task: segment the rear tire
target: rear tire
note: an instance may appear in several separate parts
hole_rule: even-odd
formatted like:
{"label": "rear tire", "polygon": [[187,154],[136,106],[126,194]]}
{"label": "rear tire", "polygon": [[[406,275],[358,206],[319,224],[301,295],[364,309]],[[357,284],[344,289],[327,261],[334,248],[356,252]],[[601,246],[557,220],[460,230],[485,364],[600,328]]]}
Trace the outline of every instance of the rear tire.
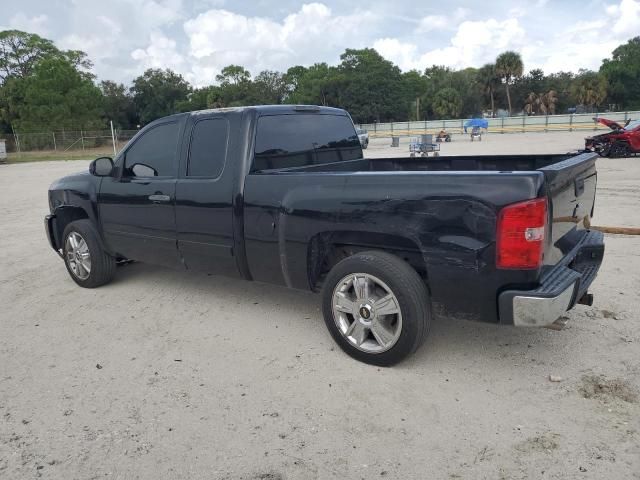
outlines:
{"label": "rear tire", "polygon": [[322,291],[324,320],[333,338],[343,351],[352,357],[365,363],[381,366],[390,366],[399,362],[415,351],[423,342],[428,333],[431,319],[429,296],[424,281],[408,263],[389,253],[377,251],[366,251],[351,256],[337,263],[326,277]]}
{"label": "rear tire", "polygon": [[115,274],[116,260],[105,252],[100,242],[97,231],[91,222],[87,218],[69,223],[66,227],[63,234],[63,257],[68,271],[72,279],[80,286],[84,288],[95,288],[110,282]]}

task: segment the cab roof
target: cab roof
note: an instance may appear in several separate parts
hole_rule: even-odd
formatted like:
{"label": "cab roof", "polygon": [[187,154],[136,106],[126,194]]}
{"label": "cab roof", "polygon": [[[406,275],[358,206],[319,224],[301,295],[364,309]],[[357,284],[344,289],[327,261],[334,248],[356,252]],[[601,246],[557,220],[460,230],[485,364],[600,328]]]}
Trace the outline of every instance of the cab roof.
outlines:
{"label": "cab roof", "polygon": [[238,112],[248,110],[252,110],[256,111],[261,115],[280,114],[311,113],[320,113],[338,115],[347,115],[346,111],[342,109],[330,107],[311,105],[258,105],[254,106],[229,107],[225,108],[211,109],[190,112],[191,115],[196,115],[220,112]]}

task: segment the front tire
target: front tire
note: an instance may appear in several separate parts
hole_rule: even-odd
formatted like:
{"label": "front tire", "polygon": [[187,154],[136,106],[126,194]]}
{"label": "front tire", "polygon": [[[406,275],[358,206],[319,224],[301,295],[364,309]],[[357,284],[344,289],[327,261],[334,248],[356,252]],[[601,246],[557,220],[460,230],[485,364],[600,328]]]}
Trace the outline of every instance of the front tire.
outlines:
{"label": "front tire", "polygon": [[629,148],[627,144],[623,142],[617,142],[612,145],[609,153],[611,157],[618,158],[630,156],[630,152]]}
{"label": "front tire", "polygon": [[97,233],[93,225],[89,220],[84,219],[72,222],[67,225],[63,234],[63,257],[68,271],[72,279],[80,286],[86,288],[95,288],[103,285],[111,281],[115,273],[116,263],[115,259],[106,253],[102,247]]}
{"label": "front tire", "polygon": [[411,354],[421,345],[429,330],[431,315],[429,297],[424,281],[408,263],[390,253],[375,251],[366,251],[351,256],[336,264],[325,279],[322,295],[324,320],[334,340],[349,356],[365,363],[381,366],[392,366]]}

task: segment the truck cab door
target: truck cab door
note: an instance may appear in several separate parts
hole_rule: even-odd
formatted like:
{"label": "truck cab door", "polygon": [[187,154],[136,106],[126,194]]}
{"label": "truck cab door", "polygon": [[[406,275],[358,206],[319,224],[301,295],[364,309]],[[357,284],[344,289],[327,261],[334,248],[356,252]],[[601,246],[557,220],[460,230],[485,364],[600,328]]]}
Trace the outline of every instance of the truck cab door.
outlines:
{"label": "truck cab door", "polygon": [[182,267],[176,246],[175,201],[176,175],[178,166],[178,145],[183,121],[178,118],[150,126],[137,137],[118,158],[116,176],[103,178],[98,199],[99,213],[105,241],[110,251],[129,259],[172,267]]}
{"label": "truck cab door", "polygon": [[233,247],[233,170],[227,163],[230,126],[227,116],[214,114],[204,115],[192,116],[186,129],[183,160],[176,186],[176,224],[178,249],[187,268],[204,272],[229,276],[240,276]]}

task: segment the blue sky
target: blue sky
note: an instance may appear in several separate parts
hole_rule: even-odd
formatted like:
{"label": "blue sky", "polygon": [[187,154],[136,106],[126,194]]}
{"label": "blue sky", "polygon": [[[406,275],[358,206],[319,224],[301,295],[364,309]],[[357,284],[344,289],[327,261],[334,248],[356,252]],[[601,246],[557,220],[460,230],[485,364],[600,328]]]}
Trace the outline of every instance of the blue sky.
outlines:
{"label": "blue sky", "polygon": [[284,70],[295,64],[310,65],[316,62],[336,64],[345,48],[373,47],[404,70],[425,68],[434,64],[456,67],[479,66],[494,59],[502,50],[513,49],[522,54],[526,69],[541,68],[548,73],[561,70],[577,72],[580,68],[597,69],[602,59],[609,56],[613,48],[640,34],[640,0],[618,0],[558,1],[548,0],[472,2],[421,2],[413,0],[371,1],[324,0],[313,2],[253,0],[50,0],[24,0],[3,11],[0,28],[17,28],[37,33],[54,40],[60,47],[85,50],[95,64],[94,71],[100,79],[113,79],[126,83],[149,67],[174,69],[196,85],[210,84],[223,66],[233,63],[245,65],[254,75],[264,69]]}

